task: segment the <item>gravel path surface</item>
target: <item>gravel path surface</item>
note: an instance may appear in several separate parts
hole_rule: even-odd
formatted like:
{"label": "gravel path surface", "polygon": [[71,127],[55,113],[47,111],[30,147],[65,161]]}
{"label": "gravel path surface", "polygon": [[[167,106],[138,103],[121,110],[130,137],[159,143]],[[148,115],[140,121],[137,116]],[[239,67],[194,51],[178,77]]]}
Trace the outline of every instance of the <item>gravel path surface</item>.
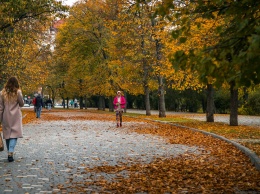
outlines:
{"label": "gravel path surface", "polygon": [[[260,127],[260,116],[253,116],[243,115],[239,115],[238,117],[238,121],[239,125],[243,125],[256,126]],[[202,121],[206,121],[206,117],[205,114],[195,113],[181,112],[177,112],[167,111],[166,116],[169,115],[182,115],[187,118],[190,118]],[[229,115],[227,114],[215,114],[214,117],[214,121],[216,122],[220,122],[229,124]],[[128,109],[127,112],[132,113],[146,114],[145,110]],[[156,115],[158,115],[158,111],[152,109],[151,114]]]}
{"label": "gravel path surface", "polygon": [[[196,147],[191,147],[184,145],[174,144],[170,144],[164,139],[158,136],[146,135],[136,133],[132,133],[127,130],[129,126],[140,125],[140,123],[124,123],[124,127],[120,128],[115,128],[115,123],[109,121],[77,120],[44,122],[39,120],[35,123],[24,125],[24,138],[18,140],[18,142],[15,153],[15,162],[11,163],[7,162],[7,155],[6,151],[0,153],[0,193],[59,193],[60,189],[59,185],[65,184],[69,187],[69,180],[73,179],[77,181],[94,181],[102,174],[94,174],[89,173],[85,174],[80,173],[86,167],[93,167],[101,165],[107,165],[116,166],[122,162],[127,163],[149,163],[154,159],[160,157],[175,157],[182,154],[193,153],[200,154],[201,150]],[[99,190],[96,188],[87,188],[91,190]]]}

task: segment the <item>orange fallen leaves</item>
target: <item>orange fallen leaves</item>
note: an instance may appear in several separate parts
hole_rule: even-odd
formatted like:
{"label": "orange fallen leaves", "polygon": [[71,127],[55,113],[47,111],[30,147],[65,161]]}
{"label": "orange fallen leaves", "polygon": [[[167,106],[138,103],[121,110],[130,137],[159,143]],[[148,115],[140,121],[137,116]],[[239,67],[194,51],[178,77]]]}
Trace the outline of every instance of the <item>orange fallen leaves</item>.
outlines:
{"label": "orange fallen leaves", "polygon": [[36,115],[34,111],[30,109],[24,109],[23,111],[22,109],[23,119],[23,124],[31,123],[32,122],[36,120]]}
{"label": "orange fallen leaves", "polygon": [[[138,126],[129,127],[127,130],[143,134],[150,134],[160,136],[164,138],[171,144],[180,144],[196,146],[202,149],[200,154],[187,153],[176,158],[167,158],[159,157],[149,164],[137,163],[123,163],[116,166],[99,166],[92,168],[85,167],[85,174],[100,174],[99,178],[82,182],[78,182],[75,180],[69,180],[73,184],[69,186],[70,190],[81,192],[88,190],[93,191],[98,188],[99,193],[136,193],[140,192],[153,193],[221,193],[260,192],[260,172],[251,163],[248,157],[232,145],[221,140],[186,129],[166,124],[135,118],[123,117],[124,122],[143,122]],[[67,120],[71,119],[84,120],[104,120],[115,121],[115,114],[82,111],[77,111],[78,115],[71,117],[66,116],[66,112],[61,116],[55,115],[55,111],[43,112],[42,120]],[[60,185],[59,189],[66,190],[66,185]],[[111,179],[109,180],[101,174],[107,174]],[[34,120],[28,118],[28,122]],[[203,127],[208,126],[203,123]],[[199,125],[191,126],[195,128]]]}
{"label": "orange fallen leaves", "polygon": [[[90,112],[86,110],[76,110],[68,109],[70,110],[58,109],[53,109],[50,111],[43,110],[41,119],[50,121],[55,120],[91,120],[110,121],[116,121],[115,113],[99,113],[96,111],[92,111]],[[70,113],[71,111],[75,113],[75,115],[73,116],[65,113],[69,111]],[[131,118],[124,117],[124,121],[128,121],[132,119]],[[63,112],[63,114],[57,114],[55,113],[60,113],[58,112]],[[95,114],[96,113],[98,114]]]}
{"label": "orange fallen leaves", "polygon": [[[230,126],[226,124],[216,122],[212,123],[201,121],[186,118],[184,114],[180,115],[168,115],[167,118],[159,118],[158,115],[147,116],[141,115],[136,117],[145,119],[154,120],[161,120],[166,121],[171,123],[198,129],[204,131],[217,134],[227,138],[228,139],[255,139],[259,140],[260,138],[260,131],[259,127],[249,126],[239,125],[241,126]],[[253,151],[260,157],[260,143],[252,143],[249,142],[245,143],[240,143],[243,145],[247,147]]]}
{"label": "orange fallen leaves", "polygon": [[224,136],[229,139],[244,138],[260,139],[260,132],[259,127],[249,126],[240,125],[238,126],[230,126],[227,124],[216,122],[208,122],[195,120],[186,118],[184,113],[181,115],[168,115],[167,118],[159,118],[158,115],[146,116],[142,115],[137,117],[142,118],[156,120],[165,120],[172,123],[181,125],[198,129],[218,134]]}

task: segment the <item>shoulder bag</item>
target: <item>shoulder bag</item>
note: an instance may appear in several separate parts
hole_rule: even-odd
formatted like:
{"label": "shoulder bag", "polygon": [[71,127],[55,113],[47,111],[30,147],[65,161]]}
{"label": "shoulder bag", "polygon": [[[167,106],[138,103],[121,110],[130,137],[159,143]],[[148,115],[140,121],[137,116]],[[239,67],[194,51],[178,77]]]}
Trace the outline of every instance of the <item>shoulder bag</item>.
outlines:
{"label": "shoulder bag", "polygon": [[4,151],[4,144],[1,132],[0,135],[1,136],[0,139],[0,151]]}

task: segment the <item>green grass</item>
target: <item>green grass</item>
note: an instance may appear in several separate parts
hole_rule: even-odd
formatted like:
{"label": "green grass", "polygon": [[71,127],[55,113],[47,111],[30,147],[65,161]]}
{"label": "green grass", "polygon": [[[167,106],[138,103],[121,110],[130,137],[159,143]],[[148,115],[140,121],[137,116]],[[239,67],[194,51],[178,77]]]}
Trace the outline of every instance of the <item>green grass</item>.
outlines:
{"label": "green grass", "polygon": [[167,118],[156,118],[155,120],[163,121],[172,122],[170,123],[179,122],[183,123],[186,122],[194,122],[194,120],[185,118],[179,118],[181,117],[175,118],[169,118],[165,117]]}

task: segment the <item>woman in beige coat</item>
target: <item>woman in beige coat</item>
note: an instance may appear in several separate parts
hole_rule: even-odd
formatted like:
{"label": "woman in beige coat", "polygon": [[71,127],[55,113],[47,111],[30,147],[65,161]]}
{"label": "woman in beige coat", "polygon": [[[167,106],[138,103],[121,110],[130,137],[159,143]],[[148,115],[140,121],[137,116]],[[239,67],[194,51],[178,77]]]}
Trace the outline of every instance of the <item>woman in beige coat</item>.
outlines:
{"label": "woman in beige coat", "polygon": [[3,138],[6,140],[6,144],[8,152],[8,159],[9,163],[14,161],[13,156],[14,149],[16,145],[17,141],[17,138],[21,138],[23,137],[22,128],[22,116],[20,108],[21,107],[25,104],[24,103],[22,93],[20,89],[19,83],[16,77],[11,77],[7,82],[4,87],[4,88],[0,93],[0,121],[2,125],[3,134]]}

